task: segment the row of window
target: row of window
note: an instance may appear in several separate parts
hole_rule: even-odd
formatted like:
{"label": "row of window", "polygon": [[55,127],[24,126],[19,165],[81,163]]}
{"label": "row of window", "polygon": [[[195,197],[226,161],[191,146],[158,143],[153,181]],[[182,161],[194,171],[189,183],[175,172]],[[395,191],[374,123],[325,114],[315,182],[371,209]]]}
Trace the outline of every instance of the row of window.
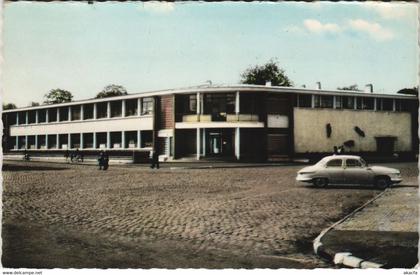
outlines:
{"label": "row of window", "polygon": [[382,98],[364,97],[358,96],[359,97],[347,96],[317,95],[302,94],[297,96],[297,101],[295,105],[298,107],[317,108],[325,108],[348,109],[367,110],[390,111],[409,111],[410,105],[402,100],[398,99]]}
{"label": "row of window", "polygon": [[[358,168],[362,167],[366,167],[366,163],[361,158],[360,160],[356,159],[346,159],[345,162],[346,167],[354,167]],[[341,159],[335,159],[331,160],[326,163],[326,167],[342,167],[343,163],[343,160]]]}
{"label": "row of window", "polygon": [[[108,141],[108,133],[104,132],[92,133],[85,133],[46,135],[40,135],[18,136],[10,137],[9,148],[12,149],[22,150],[27,149],[77,149],[120,149],[124,148],[129,149],[141,148],[152,147],[153,143],[153,138],[152,131],[131,131],[126,131],[123,136],[123,132],[109,132],[109,144]],[[138,138],[140,138],[141,144],[138,144]]]}
{"label": "row of window", "polygon": [[[16,125],[40,123],[70,121],[109,118],[127,116],[148,115],[153,113],[153,98],[142,98],[140,99],[134,99],[105,102],[93,103],[55,108],[40,109],[38,110],[22,111],[15,113],[8,113],[8,121],[9,125]],[[124,112],[123,109],[123,104],[125,104]],[[96,114],[95,111],[95,106],[96,108]]]}

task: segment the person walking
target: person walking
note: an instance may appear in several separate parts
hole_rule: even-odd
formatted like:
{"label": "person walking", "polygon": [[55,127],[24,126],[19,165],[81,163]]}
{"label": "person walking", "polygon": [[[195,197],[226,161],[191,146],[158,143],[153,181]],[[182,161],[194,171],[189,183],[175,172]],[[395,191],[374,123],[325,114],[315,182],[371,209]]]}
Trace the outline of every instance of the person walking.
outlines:
{"label": "person walking", "polygon": [[99,170],[102,170],[104,166],[104,152],[105,151],[101,150],[97,159],[98,161]]}
{"label": "person walking", "polygon": [[153,169],[156,167],[156,169],[159,169],[159,161],[157,152],[155,150],[151,150],[150,153],[149,157],[151,161],[151,165],[150,168]]}
{"label": "person walking", "polygon": [[107,152],[105,151],[103,155],[103,170],[107,170],[109,166],[109,156]]}

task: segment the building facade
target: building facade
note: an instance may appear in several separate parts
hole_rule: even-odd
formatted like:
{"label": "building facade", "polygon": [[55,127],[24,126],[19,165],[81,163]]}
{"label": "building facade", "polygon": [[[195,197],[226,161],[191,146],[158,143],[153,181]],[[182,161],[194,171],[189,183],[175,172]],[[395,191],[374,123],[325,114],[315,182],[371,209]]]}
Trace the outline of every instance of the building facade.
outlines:
{"label": "building facade", "polygon": [[252,161],[263,161],[278,160],[304,156],[313,156],[331,153],[336,148],[341,147],[347,152],[371,155],[415,155],[418,151],[418,98],[414,96],[382,94],[366,92],[334,91],[252,85],[208,86],[150,92],[100,99],[94,99],[24,108],[3,111],[2,117],[4,126],[3,149],[6,154],[14,154],[28,151],[35,155],[43,156],[62,155],[63,151],[79,149],[94,156],[100,150],[108,150],[111,156],[129,158],[135,162],[147,161],[148,152],[154,148],[159,154],[161,160],[194,159],[218,159]]}

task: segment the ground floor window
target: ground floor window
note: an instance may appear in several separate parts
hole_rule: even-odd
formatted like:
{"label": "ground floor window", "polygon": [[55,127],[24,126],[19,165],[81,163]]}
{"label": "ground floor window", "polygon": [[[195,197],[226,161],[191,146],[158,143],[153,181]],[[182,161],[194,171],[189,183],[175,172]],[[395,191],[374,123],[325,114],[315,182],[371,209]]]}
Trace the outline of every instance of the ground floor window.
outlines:
{"label": "ground floor window", "polygon": [[129,149],[133,148],[137,148],[137,138],[138,132],[136,131],[128,131],[126,132],[125,133],[125,138],[124,145],[125,143],[125,148],[129,148]]}
{"label": "ground floor window", "polygon": [[60,134],[59,137],[59,148],[62,149],[69,149],[68,144],[68,134]]}
{"label": "ground floor window", "polygon": [[83,135],[83,141],[82,148],[92,148],[94,147],[93,140],[93,133],[85,133],[81,134]]}
{"label": "ground floor window", "polygon": [[100,133],[96,133],[96,148],[101,149],[106,149],[107,147],[107,133],[105,132],[98,132]]}
{"label": "ground floor window", "polygon": [[57,135],[48,135],[48,142],[47,147],[48,149],[52,149],[57,147]]}
{"label": "ground floor window", "polygon": [[153,147],[153,131],[141,131],[141,146],[142,148],[149,147]]}

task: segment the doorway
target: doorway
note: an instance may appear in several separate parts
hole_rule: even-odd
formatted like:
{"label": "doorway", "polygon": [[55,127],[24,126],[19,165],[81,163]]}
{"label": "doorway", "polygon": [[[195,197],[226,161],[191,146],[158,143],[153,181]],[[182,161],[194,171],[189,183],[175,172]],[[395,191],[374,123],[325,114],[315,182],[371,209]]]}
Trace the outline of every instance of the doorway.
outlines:
{"label": "doorway", "polygon": [[233,133],[232,129],[210,129],[206,131],[206,155],[213,157],[218,157],[233,156]]}

